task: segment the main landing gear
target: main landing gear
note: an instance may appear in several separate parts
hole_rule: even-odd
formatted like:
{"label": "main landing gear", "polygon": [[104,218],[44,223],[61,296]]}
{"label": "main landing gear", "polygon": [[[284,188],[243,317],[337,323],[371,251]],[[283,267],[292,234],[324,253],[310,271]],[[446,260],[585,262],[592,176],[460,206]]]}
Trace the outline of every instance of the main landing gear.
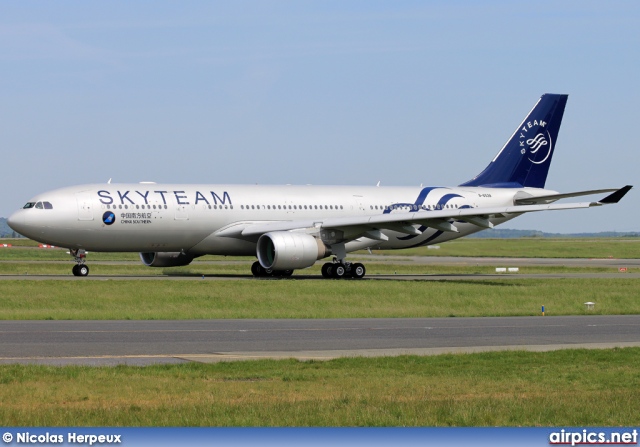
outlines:
{"label": "main landing gear", "polygon": [[366,269],[364,265],[360,263],[352,263],[342,261],[344,262],[330,262],[323,264],[321,271],[324,278],[331,278],[336,279],[349,278],[360,279],[364,277],[366,272]]}
{"label": "main landing gear", "polygon": [[79,276],[83,277],[88,276],[89,272],[89,267],[85,264],[86,256],[86,251],[83,249],[70,249],[70,253],[74,258],[76,265],[73,266],[72,270],[73,276]]}
{"label": "main landing gear", "polygon": [[[321,271],[324,278],[340,279],[347,278],[361,279],[365,276],[366,270],[364,265],[360,263],[342,262],[335,261],[323,264]],[[266,269],[256,260],[251,267],[251,271],[254,277],[289,277],[293,274],[293,270],[276,270]]]}
{"label": "main landing gear", "polygon": [[251,271],[254,277],[289,277],[293,275],[293,270],[278,270],[266,269],[258,262],[260,261],[255,261],[251,267]]}

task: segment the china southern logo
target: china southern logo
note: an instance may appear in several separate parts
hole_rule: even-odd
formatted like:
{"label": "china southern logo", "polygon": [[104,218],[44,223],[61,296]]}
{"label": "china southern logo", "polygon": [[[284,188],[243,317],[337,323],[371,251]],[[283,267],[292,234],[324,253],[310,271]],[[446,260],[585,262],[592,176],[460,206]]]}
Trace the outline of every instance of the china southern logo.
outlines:
{"label": "china southern logo", "polygon": [[103,223],[107,225],[112,225],[115,221],[115,215],[113,212],[109,211],[108,211],[104,213],[102,217]]}
{"label": "china southern logo", "polygon": [[[521,153],[524,155],[527,151],[526,147],[529,147],[529,152],[534,158],[534,159],[528,158],[533,164],[542,164],[548,159],[552,151],[552,144],[549,132],[545,130],[547,123],[544,121],[533,120],[533,121],[527,122],[522,128],[519,136],[520,140]],[[541,154],[545,154],[540,161],[535,161],[535,158],[540,159]],[[535,136],[531,134],[534,132],[538,132]],[[534,155],[540,152],[540,154],[534,157]]]}

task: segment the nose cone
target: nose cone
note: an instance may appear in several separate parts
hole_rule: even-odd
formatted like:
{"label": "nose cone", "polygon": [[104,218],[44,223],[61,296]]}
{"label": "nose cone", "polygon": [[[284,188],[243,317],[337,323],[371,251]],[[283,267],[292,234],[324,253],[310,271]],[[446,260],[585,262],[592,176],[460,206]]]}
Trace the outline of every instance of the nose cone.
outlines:
{"label": "nose cone", "polygon": [[7,223],[11,229],[23,235],[23,233],[25,226],[25,221],[23,209],[15,212],[7,219]]}

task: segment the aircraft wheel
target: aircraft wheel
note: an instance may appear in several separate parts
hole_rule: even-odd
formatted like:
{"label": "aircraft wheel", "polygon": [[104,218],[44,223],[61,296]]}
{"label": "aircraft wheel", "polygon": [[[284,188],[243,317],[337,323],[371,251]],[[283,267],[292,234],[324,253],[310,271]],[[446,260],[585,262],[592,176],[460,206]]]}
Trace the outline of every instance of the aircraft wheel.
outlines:
{"label": "aircraft wheel", "polygon": [[360,263],[357,263],[352,265],[351,274],[353,278],[360,279],[364,277],[366,272],[366,269],[364,265]]}
{"label": "aircraft wheel", "polygon": [[83,264],[79,265],[77,265],[78,269],[77,267],[78,276],[84,277],[88,276],[89,272],[89,268],[87,265]]}
{"label": "aircraft wheel", "polygon": [[341,279],[345,277],[346,271],[345,266],[342,264],[335,264],[332,270],[332,274],[333,278],[337,279]]}
{"label": "aircraft wheel", "polygon": [[285,277],[291,277],[293,273],[293,270],[282,270],[284,271],[280,271],[280,276]]}
{"label": "aircraft wheel", "polygon": [[321,269],[322,276],[325,278],[330,278],[332,277],[333,263],[324,263]]}
{"label": "aircraft wheel", "polygon": [[79,265],[77,264],[72,267],[72,272],[74,276],[79,276],[79,272],[78,271]]}
{"label": "aircraft wheel", "polygon": [[252,265],[251,267],[251,271],[254,277],[258,277],[263,276],[262,274],[263,270],[261,265],[260,265],[259,261],[255,261]]}

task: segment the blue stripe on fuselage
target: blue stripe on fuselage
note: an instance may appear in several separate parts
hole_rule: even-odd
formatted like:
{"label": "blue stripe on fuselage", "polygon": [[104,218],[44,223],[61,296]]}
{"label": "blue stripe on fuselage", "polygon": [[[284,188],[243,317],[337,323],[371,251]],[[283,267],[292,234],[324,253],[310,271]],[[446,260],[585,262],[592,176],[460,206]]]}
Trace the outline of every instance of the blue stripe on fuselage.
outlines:
{"label": "blue stripe on fuselage", "polygon": [[422,206],[428,195],[432,191],[436,189],[446,189],[442,187],[426,187],[422,189],[414,203],[397,203],[390,205],[388,209],[384,210],[383,214],[388,214],[396,207],[400,207],[404,206],[411,207],[417,206],[418,208]]}
{"label": "blue stripe on fuselage", "polygon": [[[460,194],[447,194],[442,197],[438,202],[436,206],[438,209],[442,209],[451,199],[458,197],[462,197]],[[409,240],[419,236],[417,235],[407,235],[409,236],[398,237],[397,240]],[[424,226],[420,226],[418,231],[424,232],[428,227]],[[468,207],[468,205],[464,205],[463,207]],[[430,240],[432,239],[428,239],[427,242]],[[431,211],[430,209],[426,211]],[[425,197],[426,199],[426,194]]]}

